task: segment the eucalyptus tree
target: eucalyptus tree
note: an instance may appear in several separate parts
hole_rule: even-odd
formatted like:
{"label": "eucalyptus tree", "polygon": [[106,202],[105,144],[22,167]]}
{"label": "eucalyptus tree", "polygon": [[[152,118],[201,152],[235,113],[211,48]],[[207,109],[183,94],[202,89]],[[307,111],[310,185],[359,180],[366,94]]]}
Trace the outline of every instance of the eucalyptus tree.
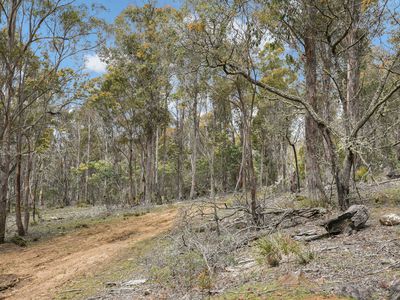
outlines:
{"label": "eucalyptus tree", "polygon": [[[322,135],[329,156],[332,175],[335,179],[339,205],[343,210],[350,204],[348,199],[352,168],[361,130],[384,105],[393,100],[400,87],[397,70],[400,53],[396,44],[388,42],[392,48],[383,65],[379,63],[365,51],[372,46],[372,41],[383,36],[382,27],[388,26],[389,19],[395,14],[391,10],[394,6],[384,1],[368,2],[359,0],[330,2],[322,1],[215,1],[204,3],[193,1],[193,13],[196,18],[191,27],[192,49],[203,56],[204,63],[213,68],[220,68],[229,76],[242,76],[259,89],[269,92],[282,101],[288,101],[301,107],[307,112],[306,129],[308,172],[307,171],[309,193],[312,198],[324,193],[317,159],[318,151],[311,143],[318,144],[316,137]],[[296,93],[285,90],[264,81],[262,73],[251,68],[255,64],[254,53],[264,40],[275,35],[287,40],[286,46],[289,50],[297,52],[298,62],[302,67],[305,87]],[[360,68],[366,63],[378,71],[382,80],[373,93],[366,93],[363,99],[365,109],[355,112],[354,108],[358,106],[363,89]],[[336,91],[330,95],[322,95],[318,82],[324,73]],[[333,120],[319,109],[331,101],[335,101],[340,108]],[[328,61],[332,65],[331,69],[321,67],[319,61],[323,46],[329,49]],[[341,159],[339,153],[344,153],[345,159]]]}
{"label": "eucalyptus tree", "polygon": [[[143,201],[149,203],[158,193],[158,147],[159,131],[167,126],[169,121],[168,104],[165,100],[171,92],[171,66],[174,60],[174,45],[176,38],[173,25],[178,15],[176,11],[169,7],[159,8],[151,4],[147,4],[142,7],[130,6],[121,13],[116,20],[114,29],[115,35],[115,45],[104,50],[104,57],[109,64],[110,74],[100,90],[105,92],[99,96],[106,96],[105,101],[114,101],[116,106],[111,109],[115,112],[119,110],[117,117],[124,119],[125,125],[130,143],[137,142],[139,154],[143,172],[141,176]],[[131,163],[134,149],[132,144],[129,150]]]}
{"label": "eucalyptus tree", "polygon": [[[0,4],[1,32],[0,44],[1,69],[0,83],[1,119],[0,131],[1,163],[0,235],[0,242],[4,241],[7,202],[10,200],[8,191],[10,175],[15,169],[20,170],[21,152],[26,150],[24,139],[28,130],[48,114],[56,113],[65,94],[64,90],[75,77],[67,71],[63,71],[63,62],[69,58],[85,50],[90,49],[93,45],[81,39],[94,33],[96,28],[100,23],[92,16],[84,5],[77,6],[72,1],[54,0],[39,1],[29,0],[2,0]],[[34,106],[41,106],[40,114],[33,119],[29,119],[28,115]],[[18,182],[16,187],[18,194],[22,184]],[[22,193],[17,195],[17,201],[22,200]],[[19,233],[23,235],[24,231],[20,225]],[[17,172],[17,181],[19,181],[21,173]],[[13,149],[16,139],[16,156]]]}

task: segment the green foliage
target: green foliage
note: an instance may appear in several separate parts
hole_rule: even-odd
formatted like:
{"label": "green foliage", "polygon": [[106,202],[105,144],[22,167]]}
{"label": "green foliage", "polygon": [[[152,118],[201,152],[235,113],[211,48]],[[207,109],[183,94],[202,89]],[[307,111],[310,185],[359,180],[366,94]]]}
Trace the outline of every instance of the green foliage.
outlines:
{"label": "green foliage", "polygon": [[72,171],[76,174],[82,174],[86,172],[88,170],[90,171],[90,175],[89,177],[90,181],[95,182],[99,182],[106,179],[109,179],[115,176],[114,167],[110,162],[103,160],[100,160],[96,161],[92,161],[88,163],[82,163],[77,167],[79,168],[72,168]]}
{"label": "green foliage", "polygon": [[296,255],[296,258],[299,264],[304,265],[305,265],[311,262],[315,257],[315,252],[311,251],[307,249],[303,251],[299,251]]}
{"label": "green foliage", "polygon": [[51,143],[53,139],[53,134],[54,130],[52,128],[48,128],[44,130],[43,131],[36,145],[36,150],[37,152],[42,154],[46,152],[50,147]]}
{"label": "green foliage", "polygon": [[367,180],[366,174],[367,175],[369,171],[369,170],[366,166],[361,166],[356,170],[355,175],[355,179],[357,182],[363,180],[365,183]]}

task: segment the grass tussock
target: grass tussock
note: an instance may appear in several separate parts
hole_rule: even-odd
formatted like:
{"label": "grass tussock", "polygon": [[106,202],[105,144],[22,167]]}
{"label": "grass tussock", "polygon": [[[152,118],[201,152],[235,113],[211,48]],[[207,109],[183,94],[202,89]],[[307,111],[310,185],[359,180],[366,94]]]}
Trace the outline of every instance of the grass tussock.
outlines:
{"label": "grass tussock", "polygon": [[371,197],[375,205],[386,205],[395,206],[400,205],[400,189],[399,187],[395,187],[393,188],[385,189],[385,190],[374,193],[372,197]]}
{"label": "grass tussock", "polygon": [[307,264],[315,258],[315,254],[309,249],[302,244],[292,239],[290,236],[277,233],[260,239],[256,242],[255,246],[257,257],[258,263],[263,263],[267,262],[269,266],[273,267],[277,267],[285,257],[294,257],[298,263],[303,265]]}

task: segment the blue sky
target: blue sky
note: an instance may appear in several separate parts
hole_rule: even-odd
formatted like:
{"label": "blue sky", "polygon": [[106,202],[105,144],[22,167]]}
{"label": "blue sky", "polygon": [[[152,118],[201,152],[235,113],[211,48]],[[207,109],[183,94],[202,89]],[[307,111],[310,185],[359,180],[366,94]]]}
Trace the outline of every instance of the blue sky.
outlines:
{"label": "blue sky", "polygon": [[[79,4],[85,4],[89,6],[93,4],[98,4],[104,6],[107,10],[102,12],[97,16],[103,19],[109,23],[112,23],[115,19],[127,6],[131,5],[142,6],[150,1],[147,0],[77,0],[76,3]],[[96,53],[92,52],[93,53],[86,53],[84,57],[85,65],[85,69],[91,77],[97,76],[105,72],[105,64],[101,62],[99,58]],[[160,0],[156,2],[157,6],[162,6],[169,5],[177,8],[180,6],[181,0]]]}

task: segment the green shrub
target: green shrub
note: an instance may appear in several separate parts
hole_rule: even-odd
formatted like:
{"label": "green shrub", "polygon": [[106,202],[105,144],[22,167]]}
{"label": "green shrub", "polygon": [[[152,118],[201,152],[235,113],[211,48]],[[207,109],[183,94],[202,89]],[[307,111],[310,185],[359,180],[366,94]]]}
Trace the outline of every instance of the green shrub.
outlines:
{"label": "green shrub", "polygon": [[172,271],[169,266],[160,267],[156,266],[154,266],[150,269],[150,273],[149,276],[152,281],[157,284],[163,286],[169,286],[172,284],[171,282],[173,275]]}
{"label": "green shrub", "polygon": [[256,245],[260,260],[266,258],[266,259],[268,263],[271,267],[274,267],[278,266],[282,258],[282,255],[280,250],[276,239],[272,238],[263,238],[258,241]]}
{"label": "green shrub", "polygon": [[207,267],[201,254],[196,251],[187,251],[176,255],[169,255],[165,257],[162,264],[151,268],[149,278],[155,283],[164,287],[175,288],[183,288],[189,290],[195,288],[199,288],[203,290],[210,289],[212,284],[211,276],[208,271]]}
{"label": "green shrub", "polygon": [[267,263],[272,267],[275,267],[279,265],[284,256],[294,256],[299,264],[308,264],[314,257],[314,253],[306,248],[300,243],[292,239],[290,236],[278,233],[261,239],[256,242],[256,249],[258,257],[258,261],[262,263],[266,259]]}
{"label": "green shrub", "polygon": [[305,250],[303,251],[299,251],[296,255],[297,260],[299,264],[304,265],[305,265],[311,262],[315,257],[315,253],[309,250]]}

